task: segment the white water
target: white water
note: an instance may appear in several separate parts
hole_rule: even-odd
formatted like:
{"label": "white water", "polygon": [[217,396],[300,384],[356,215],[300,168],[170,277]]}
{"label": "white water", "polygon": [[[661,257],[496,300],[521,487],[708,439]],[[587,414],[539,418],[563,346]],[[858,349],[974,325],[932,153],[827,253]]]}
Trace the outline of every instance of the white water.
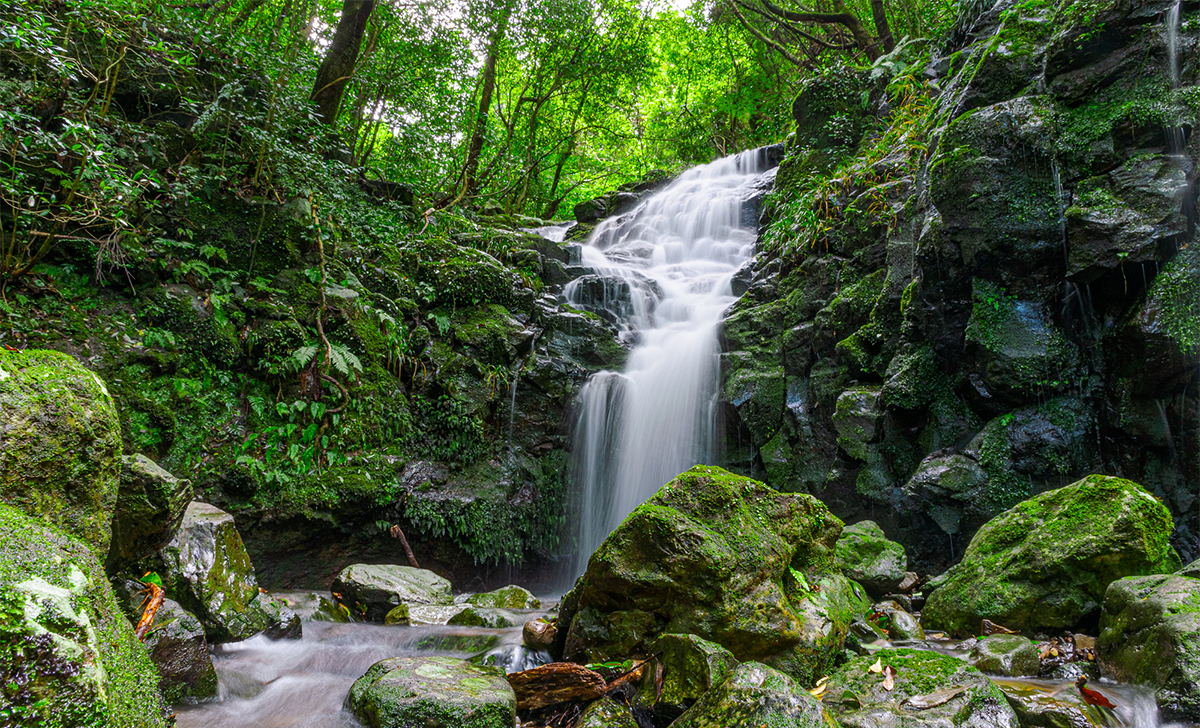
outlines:
{"label": "white water", "polygon": [[753,196],[754,183],[760,174],[760,150],[753,150],[689,170],[665,189],[644,200],[631,213],[609,219],[598,225],[582,252],[582,263],[601,277],[574,281],[563,291],[573,303],[593,310],[602,309],[620,324],[625,339],[634,345],[623,372],[598,372],[582,387],[575,427],[572,476],[581,495],[577,574],[582,572],[591,553],[632,509],[679,473],[696,464],[713,462],[717,398],[719,385],[717,327],[726,308],[735,300],[730,284],[733,273],[753,255],[756,230],[743,224],[743,202]]}
{"label": "white water", "polygon": [[1176,89],[1180,87],[1180,72],[1178,54],[1178,38],[1181,16],[1182,0],[1177,0],[1167,14],[1166,23],[1167,42],[1169,69],[1172,87]]}

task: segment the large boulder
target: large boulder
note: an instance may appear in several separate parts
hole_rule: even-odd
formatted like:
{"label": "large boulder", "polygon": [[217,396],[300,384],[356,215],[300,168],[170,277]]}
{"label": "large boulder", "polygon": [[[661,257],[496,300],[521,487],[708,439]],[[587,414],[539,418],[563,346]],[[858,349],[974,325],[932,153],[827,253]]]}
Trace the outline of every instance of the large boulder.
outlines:
{"label": "large boulder", "polygon": [[[192,703],[218,697],[218,680],[202,625],[198,619],[173,600],[165,599],[154,615],[150,628],[142,639],[159,674],[158,688],[169,704]],[[132,623],[136,623],[141,617],[144,601],[148,593],[142,583],[127,578],[113,581],[114,590]]]}
{"label": "large boulder", "polygon": [[1160,713],[1166,721],[1200,721],[1200,579],[1175,574],[1134,577],[1117,580],[1110,584],[1105,595],[1101,631],[1096,644],[1098,660],[1105,675],[1120,681],[1146,685],[1155,690]]}
{"label": "large boulder", "polygon": [[111,575],[132,566],[163,548],[174,535],[182,522],[184,512],[192,499],[193,489],[189,481],[177,478],[141,454],[123,457],[117,502],[112,524],[112,540],[106,561],[106,568]]}
{"label": "large boulder", "polygon": [[[842,728],[878,728],[882,726],[902,726],[909,728],[1018,728],[1017,718],[999,689],[985,676],[959,659],[929,651],[905,649],[888,649],[852,659],[831,676],[827,684],[825,704],[832,710]],[[890,673],[892,681],[890,689],[884,684]]]}
{"label": "large boulder", "polygon": [[449,606],[454,603],[450,582],[431,571],[406,566],[386,565],[354,564],[343,569],[334,580],[331,588],[337,602],[345,605],[356,618],[376,622],[382,622],[387,613],[400,604],[417,605]]}
{"label": "large boulder", "polygon": [[750,662],[739,666],[719,685],[706,693],[686,712],[677,720],[671,724],[672,728],[759,728],[765,724],[774,728],[837,728],[837,724],[823,706],[804,689],[788,676],[762,664]]}
{"label": "large boulder", "polygon": [[0,351],[0,500],[85,541],[102,560],[109,547],[113,510],[116,504],[122,447],[119,422],[113,400],[101,380],[68,355],[53,351]]}
{"label": "large boulder", "polygon": [[120,608],[101,565],[89,546],[15,509],[0,505],[0,529],[6,536],[0,540],[0,703],[8,724],[100,728],[162,727],[166,724],[154,666]]}
{"label": "large boulder", "polygon": [[907,558],[903,547],[898,543],[888,540],[882,529],[874,521],[863,521],[844,528],[835,548],[835,555],[844,575],[863,585],[871,596],[878,598],[896,589],[905,576],[907,565]]}
{"label": "large boulder", "polygon": [[299,635],[300,618],[280,601],[272,597],[259,587],[254,569],[232,516],[209,504],[193,500],[187,507],[180,527],[173,538],[158,554],[160,574],[168,595],[198,617],[204,626],[207,639],[214,643],[240,641],[264,632],[273,637],[294,637]]}
{"label": "large boulder", "polygon": [[512,728],[515,722],[516,698],[501,669],[447,657],[394,657],[374,664],[352,685],[345,704],[357,718],[372,728],[410,728],[415,725],[424,728]]}
{"label": "large boulder", "polygon": [[1173,526],[1171,515],[1165,507],[1136,483],[1116,477],[1093,475],[1075,483],[1031,498],[989,521],[975,535],[958,564],[932,582],[933,591],[922,613],[924,625],[963,635],[976,635],[984,618],[1020,631],[1070,627],[1098,611],[1108,585],[1120,577],[1168,572],[1178,568],[1179,558],[1168,542]]}
{"label": "large boulder", "polygon": [[829,667],[841,650],[850,622],[869,606],[861,589],[833,570],[832,550],[842,526],[821,502],[805,494],[782,494],[756,481],[709,466],[696,466],[673,480],[633,511],[592,556],[585,574],[560,607],[559,645],[567,658],[589,661],[625,657],[647,639],[663,633],[694,634],[722,645],[741,661],[756,660],[771,664],[807,684]]}
{"label": "large boulder", "polygon": [[665,634],[656,638],[647,645],[647,651],[657,655],[663,667],[662,682],[654,712],[661,717],[674,718],[720,682],[739,664],[736,658],[727,650],[716,644],[693,635]]}

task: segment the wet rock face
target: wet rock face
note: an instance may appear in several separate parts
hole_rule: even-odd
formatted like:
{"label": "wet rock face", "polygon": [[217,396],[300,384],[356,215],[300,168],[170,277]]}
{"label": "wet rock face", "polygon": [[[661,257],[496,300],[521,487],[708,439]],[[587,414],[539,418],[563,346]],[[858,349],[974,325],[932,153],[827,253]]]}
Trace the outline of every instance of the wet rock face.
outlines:
{"label": "wet rock face", "polygon": [[1132,682],[1153,688],[1160,712],[1165,720],[1200,721],[1200,579],[1181,574],[1132,577],[1112,582],[1105,595],[1101,632],[1096,644],[1097,656],[1104,674],[1123,682]]}
{"label": "wet rock face", "polygon": [[708,691],[685,713],[671,725],[677,728],[757,728],[762,725],[783,726],[790,728],[834,728],[838,725],[822,705],[802,686],[786,675],[762,664],[752,662],[739,665],[717,686]]}
{"label": "wet rock face", "polygon": [[331,589],[338,602],[345,605],[355,617],[369,621],[382,622],[387,613],[400,604],[417,605],[448,606],[454,603],[449,581],[430,571],[406,566],[354,564],[344,569],[334,581]]}
{"label": "wet rock face", "polygon": [[991,520],[975,534],[960,563],[928,585],[933,590],[921,615],[926,626],[964,635],[975,634],[983,619],[1029,633],[1045,628],[1070,628],[1099,609],[1109,585],[1124,576],[1167,572],[1178,568],[1178,557],[1168,540],[1174,524],[1167,509],[1136,483],[1108,476],[1091,476],[1075,484],[1034,497]]}
{"label": "wet rock face", "polygon": [[0,431],[0,501],[56,526],[89,544],[102,560],[109,548],[113,510],[116,506],[122,444],[115,406],[103,382],[68,355],[53,351],[0,351],[0,411],[5,419]]}
{"label": "wet rock face", "polygon": [[887,539],[882,529],[872,521],[863,521],[844,528],[835,548],[835,555],[844,575],[864,586],[872,597],[879,598],[896,589],[905,576],[907,565],[906,555],[901,545]]}
{"label": "wet rock face", "polygon": [[109,583],[90,546],[8,506],[0,505],[0,528],[6,536],[0,543],[0,674],[4,675],[0,703],[31,724],[83,726],[166,726],[154,666],[119,606]]}
{"label": "wet rock face", "polygon": [[694,634],[729,649],[738,660],[764,660],[805,683],[817,678],[839,653],[851,620],[865,613],[868,603],[861,589],[836,572],[831,553],[841,526],[820,502],[808,496],[778,493],[755,481],[699,465],[676,478],[638,508],[600,545],[577,587],[564,598],[559,617],[559,644],[566,658],[590,661],[624,657],[646,640],[662,633]]}
{"label": "wet rock face", "polygon": [[300,618],[284,604],[260,589],[252,564],[231,515],[208,504],[193,500],[186,508],[180,528],[171,540],[158,554],[159,572],[168,594],[197,616],[203,624],[207,638],[215,643],[245,640],[264,631],[273,637],[299,637]]}
{"label": "wet rock face", "polygon": [[516,711],[514,694],[500,669],[445,657],[395,657],[375,664],[352,685],[345,704],[357,718],[373,728],[407,728],[418,725],[427,728],[513,728]]}
{"label": "wet rock face", "polygon": [[668,718],[675,717],[716,686],[738,665],[738,661],[729,651],[714,643],[692,635],[663,634],[647,644],[647,651],[658,656],[663,668],[662,688],[655,706],[656,716]]}
{"label": "wet rock face", "polygon": [[[940,728],[944,726],[979,728],[1018,728],[1017,717],[998,688],[979,671],[958,659],[931,652],[906,649],[885,649],[871,655],[853,658],[830,677],[825,702],[843,728],[876,728],[887,725],[902,725],[914,728]],[[892,689],[885,689],[886,672],[892,672]],[[877,660],[884,671],[875,672],[871,669]]]}

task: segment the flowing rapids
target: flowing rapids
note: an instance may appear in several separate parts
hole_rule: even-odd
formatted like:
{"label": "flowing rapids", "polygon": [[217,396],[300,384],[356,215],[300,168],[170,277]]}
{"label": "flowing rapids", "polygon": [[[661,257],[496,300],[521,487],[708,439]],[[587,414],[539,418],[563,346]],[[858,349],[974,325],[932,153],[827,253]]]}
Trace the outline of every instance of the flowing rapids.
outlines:
{"label": "flowing rapids", "polygon": [[576,574],[583,572],[590,554],[628,513],[672,477],[696,464],[711,464],[715,456],[716,412],[719,381],[717,330],[723,312],[735,299],[730,285],[733,274],[753,256],[756,233],[755,207],[749,205],[774,173],[762,173],[764,150],[752,150],[689,170],[664,189],[641,202],[632,212],[599,223],[582,251],[582,263],[594,273],[569,283],[564,293],[571,302],[615,321],[633,347],[623,372],[599,371],[582,388],[575,428],[572,476],[581,498]]}

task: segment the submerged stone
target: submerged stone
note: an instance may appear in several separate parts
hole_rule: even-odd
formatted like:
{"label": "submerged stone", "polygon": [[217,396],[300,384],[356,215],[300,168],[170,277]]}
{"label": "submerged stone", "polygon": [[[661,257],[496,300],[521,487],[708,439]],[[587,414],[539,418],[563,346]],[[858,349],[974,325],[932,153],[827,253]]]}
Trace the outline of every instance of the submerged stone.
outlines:
{"label": "submerged stone", "polygon": [[1035,496],[987,522],[975,536],[958,564],[932,582],[933,591],[923,611],[924,624],[960,635],[976,635],[984,618],[1016,630],[1031,632],[1047,628],[1067,628],[1099,610],[1107,585],[1124,576],[1168,572],[1178,568],[1178,557],[1168,541],[1174,524],[1166,508],[1136,483],[1111,476],[1093,475],[1071,485]]}
{"label": "submerged stone", "polygon": [[373,728],[512,728],[515,721],[515,695],[500,669],[447,657],[395,657],[376,663],[352,685],[346,700],[346,706],[357,718]]}

